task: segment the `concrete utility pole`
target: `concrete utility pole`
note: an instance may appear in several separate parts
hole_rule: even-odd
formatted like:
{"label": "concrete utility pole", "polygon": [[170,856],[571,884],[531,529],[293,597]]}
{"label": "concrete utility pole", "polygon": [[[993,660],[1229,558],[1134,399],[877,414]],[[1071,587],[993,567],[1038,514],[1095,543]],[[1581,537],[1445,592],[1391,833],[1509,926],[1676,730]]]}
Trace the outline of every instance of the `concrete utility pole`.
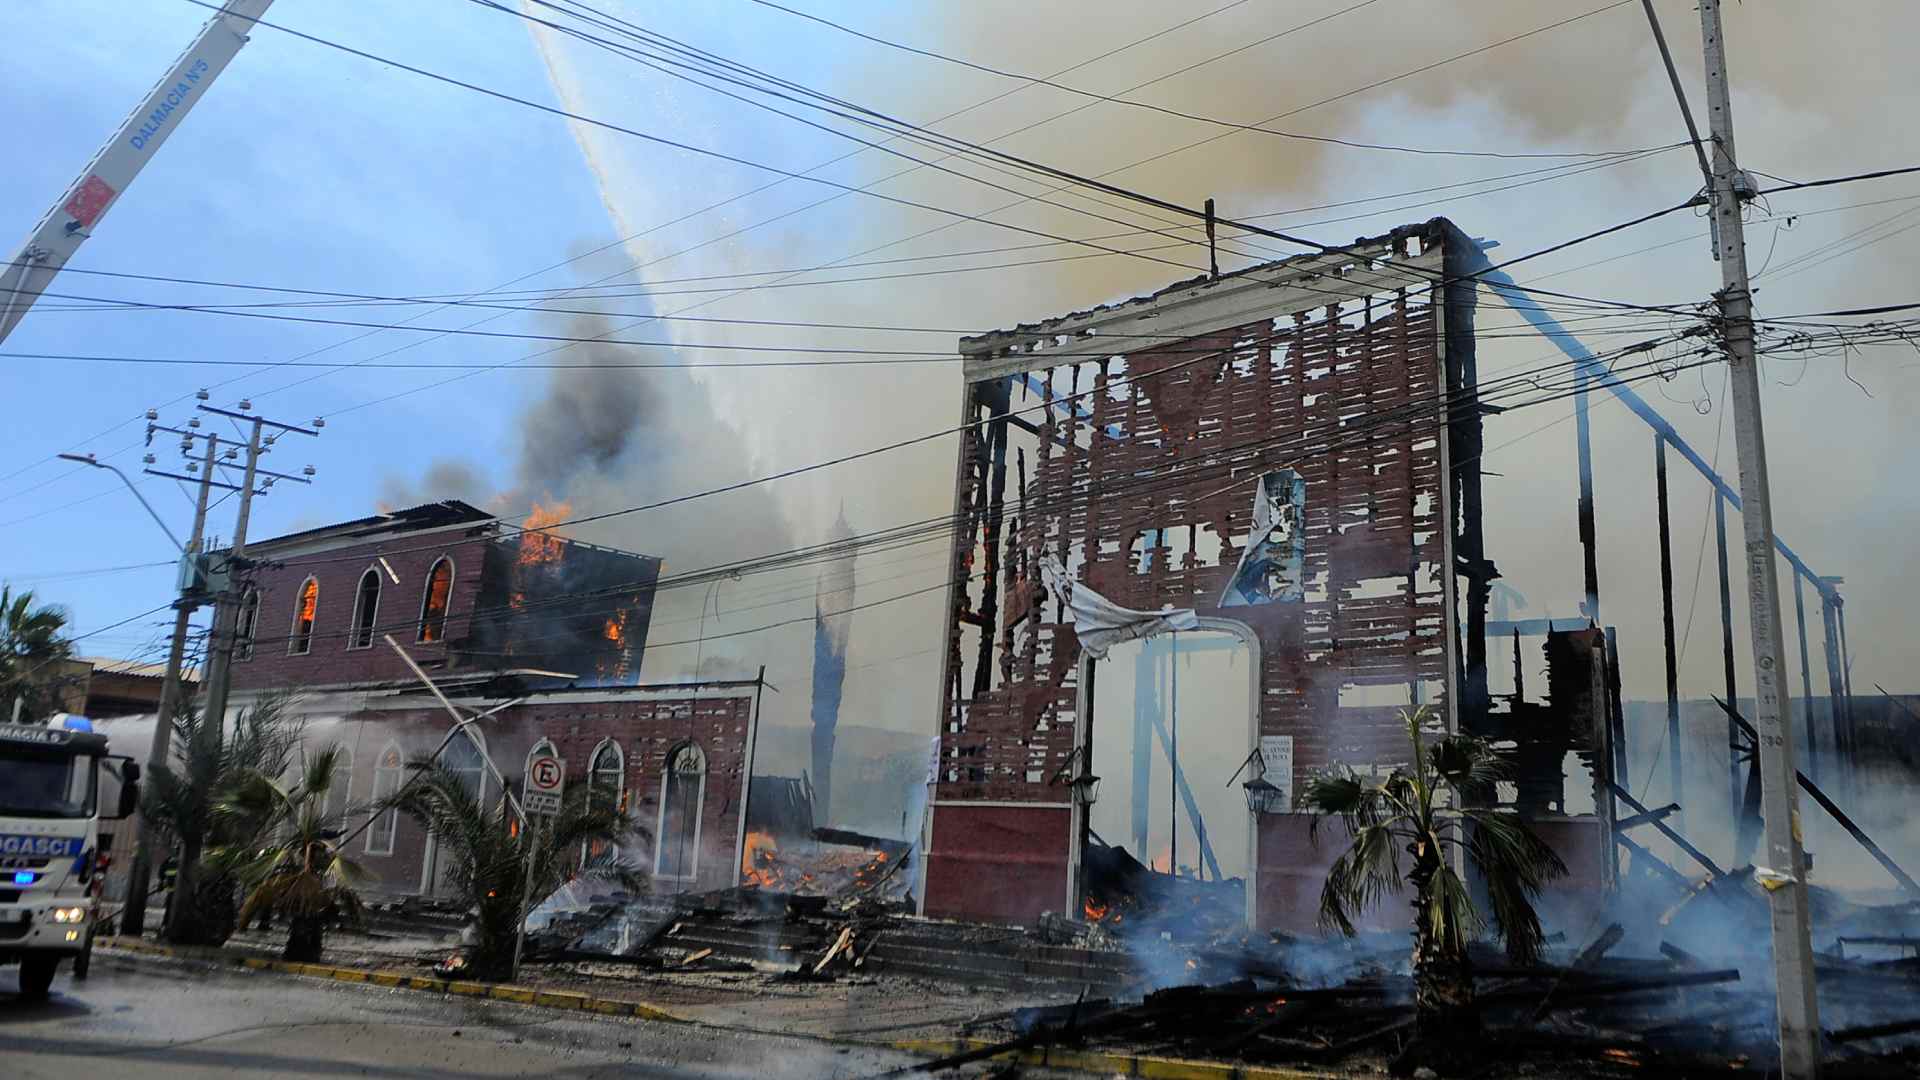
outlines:
{"label": "concrete utility pole", "polygon": [[1718,296],[1728,361],[1740,486],[1754,670],[1755,723],[1761,767],[1767,864],[1778,876],[1766,881],[1771,912],[1782,1074],[1791,1080],[1816,1077],[1820,1061],[1820,1033],[1806,881],[1806,862],[1800,836],[1795,750],[1783,671],[1784,648],[1760,393],[1741,212],[1754,187],[1736,160],[1720,0],[1699,0],[1712,148],[1711,206],[1724,285]]}
{"label": "concrete utility pole", "polygon": [[[189,541],[184,548],[179,598],[175,601],[176,617],[157,711],[156,726],[147,766],[148,775],[169,762],[173,718],[179,705],[187,636],[192,613],[201,603],[205,593],[195,564],[204,540],[204,527],[220,439],[209,434],[199,476],[195,516]],[[129,874],[127,898],[119,922],[120,933],[143,936],[153,858],[154,828],[143,813],[140,819],[136,847]],[[182,435],[186,445],[190,448],[195,432]],[[157,424],[149,427],[149,440],[154,431],[162,430]]]}
{"label": "concrete utility pole", "polygon": [[[195,743],[217,747],[222,739],[230,685],[230,674],[244,592],[234,587],[244,564],[246,539],[255,487],[262,475],[304,483],[309,479],[260,469],[259,458],[279,433],[294,432],[317,437],[319,431],[202,404],[197,409],[249,424],[248,444],[232,542],[227,553],[223,587],[216,596],[215,622],[209,640],[204,684],[206,695],[200,723],[195,733]],[[201,852],[199,837],[182,844],[175,886],[183,898],[193,896],[194,875]],[[191,917],[190,903],[175,903],[167,936],[175,939]],[[276,434],[263,441],[264,428],[276,428]]]}

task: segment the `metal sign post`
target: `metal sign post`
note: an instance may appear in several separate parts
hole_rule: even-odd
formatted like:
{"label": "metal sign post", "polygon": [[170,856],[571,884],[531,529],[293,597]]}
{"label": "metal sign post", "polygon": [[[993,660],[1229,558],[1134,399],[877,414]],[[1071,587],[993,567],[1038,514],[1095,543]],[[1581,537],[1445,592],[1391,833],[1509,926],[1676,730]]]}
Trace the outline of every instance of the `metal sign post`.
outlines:
{"label": "metal sign post", "polygon": [[524,782],[522,806],[526,814],[526,863],[521,900],[516,926],[516,937],[511,977],[517,980],[524,948],[525,926],[533,905],[532,892],[536,857],[540,846],[540,839],[536,831],[541,827],[539,819],[548,819],[560,811],[564,792],[566,771],[564,759],[552,754],[544,754],[529,761]]}

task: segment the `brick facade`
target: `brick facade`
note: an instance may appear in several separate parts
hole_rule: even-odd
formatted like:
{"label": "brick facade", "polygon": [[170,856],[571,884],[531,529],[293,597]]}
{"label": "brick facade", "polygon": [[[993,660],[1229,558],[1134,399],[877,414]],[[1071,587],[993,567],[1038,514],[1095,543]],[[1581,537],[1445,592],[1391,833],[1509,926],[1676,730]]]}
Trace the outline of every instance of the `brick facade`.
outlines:
{"label": "brick facade", "polygon": [[[482,568],[493,530],[487,526],[479,536],[464,530],[419,535],[405,534],[304,557],[292,556],[263,564],[250,572],[249,581],[259,598],[251,651],[241,648],[231,669],[234,691],[322,686],[411,679],[407,666],[381,639],[389,633],[430,673],[450,666],[450,648],[469,637],[483,577]],[[428,574],[441,558],[449,559],[454,569],[444,636],[437,642],[420,643],[420,622]],[[378,576],[380,590],[371,646],[352,648],[351,631],[360,580],[370,570]],[[319,587],[312,638],[304,654],[290,653],[291,637],[301,588],[310,577]],[[379,561],[383,557],[400,581],[395,582]]]}
{"label": "brick facade", "polygon": [[[585,784],[595,753],[605,746],[617,746],[623,761],[621,799],[640,833],[621,849],[621,858],[645,877],[654,873],[666,763],[675,750],[689,743],[697,747],[706,762],[693,881],[662,877],[654,886],[660,892],[718,889],[734,884],[743,787],[756,704],[752,684],[726,684],[695,692],[637,687],[547,694],[491,715],[479,725],[486,751],[518,797],[529,752],[544,738],[566,762],[569,787]],[[362,805],[409,774],[390,774],[383,789],[375,789],[385,754],[402,763],[424,759],[438,747],[451,727],[446,713],[437,703],[362,709],[331,718],[309,717],[310,742],[338,742],[351,752],[351,803]],[[371,873],[370,893],[397,897],[437,891],[424,873],[431,854],[427,835],[414,821],[398,817],[391,851],[384,850],[381,828],[369,829],[350,844],[346,852]],[[670,828],[689,852],[696,848],[685,839],[693,830]],[[498,783],[489,775],[484,790],[497,799]],[[462,706],[483,712],[492,703],[461,702]],[[356,814],[348,828],[357,830],[366,817]]]}

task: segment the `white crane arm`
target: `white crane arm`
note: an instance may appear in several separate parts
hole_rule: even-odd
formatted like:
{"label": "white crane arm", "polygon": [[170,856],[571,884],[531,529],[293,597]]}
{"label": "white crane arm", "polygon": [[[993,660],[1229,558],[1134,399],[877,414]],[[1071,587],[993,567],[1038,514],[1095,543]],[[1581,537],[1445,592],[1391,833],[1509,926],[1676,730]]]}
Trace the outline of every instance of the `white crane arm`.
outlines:
{"label": "white crane arm", "polygon": [[90,162],[81,175],[0,270],[0,341],[4,341],[99,221],[248,40],[247,33],[273,0],[232,0],[206,23],[189,47]]}

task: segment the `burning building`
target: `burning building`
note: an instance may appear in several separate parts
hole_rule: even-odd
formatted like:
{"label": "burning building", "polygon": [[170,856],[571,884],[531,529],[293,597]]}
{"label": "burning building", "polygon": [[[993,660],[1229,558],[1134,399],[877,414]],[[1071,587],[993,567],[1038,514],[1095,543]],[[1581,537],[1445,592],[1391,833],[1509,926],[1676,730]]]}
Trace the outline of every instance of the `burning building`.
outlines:
{"label": "burning building", "polygon": [[[1145,830],[1140,759],[1157,741],[1166,761],[1169,830],[1140,860],[1167,873],[1191,864],[1195,877],[1244,877],[1244,919],[1256,926],[1310,927],[1330,845],[1315,847],[1291,796],[1310,773],[1336,764],[1378,770],[1402,763],[1408,750],[1400,710],[1426,704],[1453,729],[1478,727],[1488,713],[1485,614],[1492,571],[1481,530],[1473,282],[1456,280],[1480,249],[1446,220],[1434,220],[1352,246],[1175,285],[1154,295],[964,340],[966,433],[960,454],[940,725],[942,743],[923,903],[926,914],[1018,920],[1084,907],[1086,850]],[[1114,648],[1169,647],[1173,655],[1160,682],[1143,682],[1146,664],[1101,663],[1046,577],[1060,574],[1124,610],[1193,612],[1181,632]],[[1114,747],[1131,756],[1133,815],[1102,837],[1089,804]],[[1557,845],[1593,854],[1602,848],[1597,818],[1554,809]],[[1245,760],[1270,789],[1254,813],[1224,781]],[[1221,657],[1207,679],[1192,681],[1200,652]],[[1594,733],[1592,714],[1572,724],[1557,716],[1555,731]],[[1142,695],[1166,692],[1166,705],[1140,710]],[[1132,694],[1110,721],[1101,701]],[[1560,711],[1602,709],[1585,699]]]}
{"label": "burning building", "polygon": [[[549,507],[517,529],[468,504],[447,500],[251,543],[242,573],[242,612],[232,670],[233,710],[273,694],[291,694],[309,745],[340,744],[350,779],[335,797],[341,812],[393,793],[411,765],[448,741],[453,720],[407,663],[416,664],[463,714],[485,719],[446,743],[441,762],[469,777],[480,794],[498,797],[501,779],[518,790],[525,764],[536,751],[562,756],[573,783],[593,782],[644,830],[641,850],[616,853],[669,891],[730,885],[737,879],[745,787],[759,698],[757,681],[633,685],[647,637],[660,559],[569,540],[548,528],[566,509]],[[445,868],[430,835],[390,812],[355,839],[353,855],[372,870],[382,893],[432,895],[443,891]]]}

